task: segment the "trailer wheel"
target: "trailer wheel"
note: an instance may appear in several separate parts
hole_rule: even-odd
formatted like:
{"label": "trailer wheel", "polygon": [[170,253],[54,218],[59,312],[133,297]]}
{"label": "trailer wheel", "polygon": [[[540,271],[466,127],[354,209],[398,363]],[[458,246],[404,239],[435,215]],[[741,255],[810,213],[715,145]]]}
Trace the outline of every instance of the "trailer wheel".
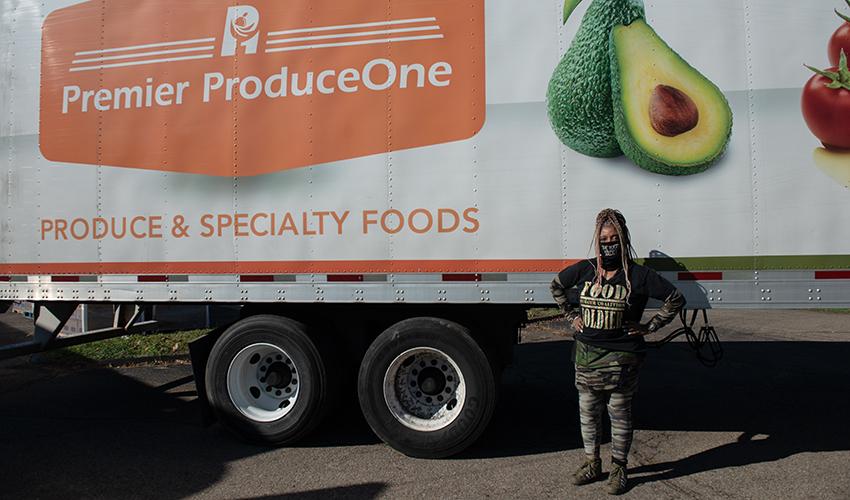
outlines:
{"label": "trailer wheel", "polygon": [[496,396],[495,380],[486,356],[464,327],[452,322],[436,318],[414,318],[397,323],[385,331],[371,344],[361,364],[358,380],[358,393],[361,407],[368,424],[382,440],[397,450],[409,456],[423,458],[442,458],[458,453],[473,443],[485,429],[493,412]]}
{"label": "trailer wheel", "polygon": [[225,427],[250,441],[278,445],[293,443],[311,431],[319,421],[327,405],[327,374],[319,351],[306,333],[304,325],[289,319],[271,315],[257,315],[239,321],[226,330],[214,345],[208,360],[205,378],[210,406]]}

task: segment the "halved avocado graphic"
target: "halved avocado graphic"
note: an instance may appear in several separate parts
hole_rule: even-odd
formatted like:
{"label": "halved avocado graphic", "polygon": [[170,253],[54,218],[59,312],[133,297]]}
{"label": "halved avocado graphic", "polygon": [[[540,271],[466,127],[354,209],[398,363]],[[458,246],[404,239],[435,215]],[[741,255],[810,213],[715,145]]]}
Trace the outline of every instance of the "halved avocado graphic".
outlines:
{"label": "halved avocado graphic", "polygon": [[722,155],[728,145],[732,126],[732,112],[722,92],[709,80],[692,67],[664,42],[643,19],[628,24],[615,26],[611,32],[609,51],[611,65],[615,136],[622,150],[636,164],[649,171],[669,175],[685,175],[697,173],[706,169]]}

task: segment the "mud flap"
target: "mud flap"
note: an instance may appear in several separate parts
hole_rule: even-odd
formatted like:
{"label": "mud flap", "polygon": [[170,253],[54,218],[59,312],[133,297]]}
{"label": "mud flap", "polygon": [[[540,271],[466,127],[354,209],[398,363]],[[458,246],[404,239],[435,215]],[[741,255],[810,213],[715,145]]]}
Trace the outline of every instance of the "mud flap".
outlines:
{"label": "mud flap", "polygon": [[205,380],[205,373],[208,358],[214,344],[226,327],[220,327],[203,336],[189,343],[189,350],[192,364],[192,368],[201,415],[202,425],[209,426],[216,422],[216,418],[209,404],[207,394]]}

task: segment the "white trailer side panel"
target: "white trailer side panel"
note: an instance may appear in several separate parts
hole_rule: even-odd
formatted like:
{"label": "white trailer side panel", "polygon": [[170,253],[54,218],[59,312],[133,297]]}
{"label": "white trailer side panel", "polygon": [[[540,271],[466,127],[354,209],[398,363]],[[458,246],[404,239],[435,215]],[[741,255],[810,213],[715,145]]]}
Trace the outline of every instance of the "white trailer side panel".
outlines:
{"label": "white trailer side panel", "polygon": [[[0,5],[0,182],[0,279],[0,298],[133,301],[267,301],[548,302],[547,286],[552,273],[588,254],[595,215],[601,208],[616,207],[626,215],[638,253],[688,292],[691,305],[791,307],[850,304],[850,157],[826,153],[801,116],[800,93],[811,74],[802,63],[825,68],[827,36],[841,23],[831,10],[842,2],[793,2],[789,0],[645,1],[647,20],[671,47],[724,91],[735,120],[724,158],[705,172],[680,178],[646,172],[626,158],[594,159],[563,146],[550,127],[545,96],[551,73],[570,44],[589,0],[562,25],[560,0],[534,2],[421,0],[346,3],[300,0],[282,6],[256,2],[133,0],[24,2],[7,0]],[[272,93],[283,80],[268,82],[285,69],[288,90]]]}

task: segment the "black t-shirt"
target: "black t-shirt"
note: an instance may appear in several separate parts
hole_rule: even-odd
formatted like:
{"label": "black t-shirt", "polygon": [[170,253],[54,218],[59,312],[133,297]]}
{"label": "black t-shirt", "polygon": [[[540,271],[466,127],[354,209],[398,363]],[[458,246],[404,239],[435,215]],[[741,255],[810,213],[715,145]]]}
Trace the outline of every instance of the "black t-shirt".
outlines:
{"label": "black t-shirt", "polygon": [[[631,294],[626,301],[627,290],[624,270],[620,269],[610,280],[602,279],[601,286],[595,284],[595,261],[583,260],[562,270],[559,274],[560,283],[566,290],[576,286],[584,324],[583,332],[574,335],[579,340],[590,345],[615,351],[638,352],[646,351],[643,336],[629,336],[623,325],[627,322],[639,323],[649,298],[665,301],[676,288],[667,280],[649,268],[630,262],[629,269],[629,278],[631,285]],[[573,303],[575,294],[568,294]]]}

